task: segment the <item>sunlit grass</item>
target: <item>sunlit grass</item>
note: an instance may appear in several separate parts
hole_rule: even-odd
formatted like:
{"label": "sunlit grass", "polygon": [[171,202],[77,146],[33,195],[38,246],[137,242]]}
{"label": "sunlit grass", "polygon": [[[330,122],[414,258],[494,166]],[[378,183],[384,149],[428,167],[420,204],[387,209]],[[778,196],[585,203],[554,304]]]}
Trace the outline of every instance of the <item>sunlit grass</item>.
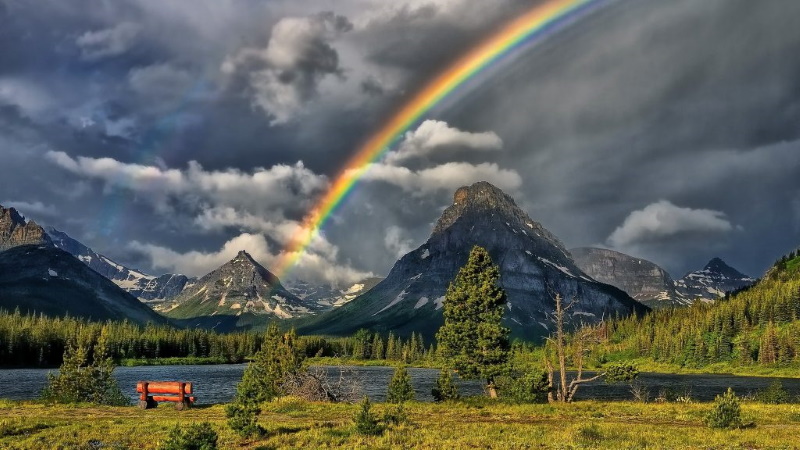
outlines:
{"label": "sunlit grass", "polygon": [[[470,399],[464,402],[437,404],[411,402],[407,407],[410,423],[391,427],[381,437],[360,436],[353,431],[352,420],[358,405],[310,403],[299,399],[285,398],[266,405],[258,422],[268,431],[262,438],[245,440],[234,434],[226,425],[223,405],[200,407],[180,412],[165,404],[151,411],[132,407],[52,406],[28,402],[0,402],[0,448],[156,448],[176,424],[209,421],[218,433],[220,448],[410,448],[680,448],[796,448],[800,431],[800,405],[767,405],[748,403],[743,404],[743,420],[755,422],[755,428],[740,430],[710,430],[702,421],[711,404],[650,404],[588,401],[567,405],[509,405],[482,399]],[[373,409],[380,415],[390,406],[377,403]]]}

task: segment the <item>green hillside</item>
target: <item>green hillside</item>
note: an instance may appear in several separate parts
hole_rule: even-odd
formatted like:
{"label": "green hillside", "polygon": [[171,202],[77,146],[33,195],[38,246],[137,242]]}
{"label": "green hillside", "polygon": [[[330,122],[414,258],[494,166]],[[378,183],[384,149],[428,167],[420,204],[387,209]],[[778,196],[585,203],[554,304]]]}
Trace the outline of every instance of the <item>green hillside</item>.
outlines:
{"label": "green hillside", "polygon": [[796,252],[780,259],[757,284],[712,304],[699,303],[687,308],[659,310],[640,318],[629,318],[609,323],[606,346],[609,358],[648,358],[655,362],[697,368],[716,363],[729,363],[736,366],[749,366],[758,365],[780,367],[800,365],[800,255]]}

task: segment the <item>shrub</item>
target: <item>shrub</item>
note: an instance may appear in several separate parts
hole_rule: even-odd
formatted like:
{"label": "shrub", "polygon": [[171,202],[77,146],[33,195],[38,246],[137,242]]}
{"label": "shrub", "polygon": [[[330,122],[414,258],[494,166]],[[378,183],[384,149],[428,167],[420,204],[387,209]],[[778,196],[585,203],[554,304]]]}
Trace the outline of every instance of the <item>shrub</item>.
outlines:
{"label": "shrub", "polygon": [[451,373],[449,369],[442,369],[431,392],[434,399],[437,402],[452,400],[457,400],[460,396],[457,387],[453,381]]}
{"label": "shrub", "polygon": [[638,378],[639,370],[633,365],[629,363],[618,363],[610,365],[606,368],[605,381],[610,384],[622,382],[631,382]]}
{"label": "shrub", "polygon": [[160,447],[161,450],[213,450],[217,449],[217,445],[218,435],[209,422],[204,422],[191,425],[184,429],[181,425],[177,425],[170,433],[166,441]]}
{"label": "shrub", "polygon": [[397,425],[409,422],[408,421],[408,416],[406,411],[402,403],[397,405],[393,408],[391,408],[384,413],[383,422],[387,425]]}
{"label": "shrub", "polygon": [[376,417],[371,411],[371,403],[366,395],[360,404],[360,408],[354,418],[356,432],[363,435],[378,435],[383,432],[383,428]]}
{"label": "shrub", "polygon": [[388,387],[387,398],[388,403],[400,403],[414,399],[414,392],[409,374],[405,367],[398,367],[395,371]]}
{"label": "shrub", "polygon": [[742,426],[741,415],[741,409],[739,399],[731,388],[727,389],[726,393],[716,396],[713,409],[709,413],[706,418],[707,425],[712,428],[738,428]]}
{"label": "shrub", "polygon": [[261,411],[260,406],[254,402],[236,401],[226,405],[225,411],[226,411],[227,422],[230,428],[239,434],[244,437],[263,434],[265,430],[257,424],[257,418]]}
{"label": "shrub", "polygon": [[42,392],[41,396],[43,400],[59,403],[75,403],[86,402],[105,405],[122,406],[129,405],[130,401],[121,391],[113,374],[114,365],[111,359],[106,356],[106,348],[103,340],[94,345],[94,351],[90,362],[90,347],[71,343],[65,349],[63,361],[57,374],[51,373],[47,375],[48,383]]}
{"label": "shrub", "polygon": [[782,387],[782,383],[776,379],[765,389],[756,393],[756,400],[763,403],[770,404],[783,404],[790,403],[791,401],[789,393]]}
{"label": "shrub", "polygon": [[545,371],[537,370],[531,370],[516,377],[503,377],[500,381],[500,389],[501,397],[509,401],[516,403],[541,403],[546,401],[546,394],[548,391],[548,376]]}
{"label": "shrub", "polygon": [[296,337],[293,331],[282,335],[276,324],[271,324],[268,328],[261,349],[256,354],[245,370],[241,381],[237,386],[237,391],[232,403],[226,406],[226,414],[229,426],[240,435],[245,436],[263,433],[263,429],[255,423],[261,411],[260,405],[265,401],[269,401],[282,394],[281,387],[286,380],[298,373],[302,363],[302,356],[295,346]]}

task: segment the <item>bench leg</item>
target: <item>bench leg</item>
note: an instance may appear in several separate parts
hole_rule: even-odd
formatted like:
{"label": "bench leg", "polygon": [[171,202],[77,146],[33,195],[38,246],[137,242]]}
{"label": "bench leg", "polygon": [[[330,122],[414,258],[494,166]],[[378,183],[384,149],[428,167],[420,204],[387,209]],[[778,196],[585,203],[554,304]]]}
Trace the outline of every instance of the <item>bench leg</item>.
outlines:
{"label": "bench leg", "polygon": [[144,409],[149,409],[156,408],[158,404],[157,402],[153,400],[152,396],[148,396],[145,400],[139,400],[138,405],[139,408]]}
{"label": "bench leg", "polygon": [[175,409],[181,411],[179,410],[189,409],[191,406],[191,402],[187,400],[180,402],[176,402],[175,407]]}

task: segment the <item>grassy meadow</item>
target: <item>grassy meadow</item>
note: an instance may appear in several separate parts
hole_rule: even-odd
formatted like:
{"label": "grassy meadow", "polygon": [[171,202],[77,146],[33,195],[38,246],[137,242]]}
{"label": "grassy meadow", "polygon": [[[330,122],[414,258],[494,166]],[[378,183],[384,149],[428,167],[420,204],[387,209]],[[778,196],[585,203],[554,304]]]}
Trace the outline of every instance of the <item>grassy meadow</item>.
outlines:
{"label": "grassy meadow", "polygon": [[[209,421],[218,433],[220,448],[326,448],[335,447],[373,449],[414,448],[446,448],[451,449],[484,448],[704,448],[724,449],[800,448],[800,405],[770,405],[743,403],[742,411],[744,422],[754,422],[754,427],[737,430],[713,430],[706,427],[703,418],[712,405],[707,403],[648,403],[583,401],[566,405],[510,405],[483,399],[468,399],[460,402],[439,404],[413,402],[406,404],[409,423],[388,428],[381,436],[362,436],[355,433],[352,419],[359,405],[314,403],[292,398],[282,398],[266,404],[258,421],[268,432],[260,439],[242,439],[227,427],[223,405],[197,407],[187,411],[176,411],[169,403],[152,410],[141,410],[135,407],[55,406],[32,402],[0,401],[0,448],[17,449],[120,448],[157,448],[176,424]],[[372,410],[380,415],[391,406],[377,403]]]}

